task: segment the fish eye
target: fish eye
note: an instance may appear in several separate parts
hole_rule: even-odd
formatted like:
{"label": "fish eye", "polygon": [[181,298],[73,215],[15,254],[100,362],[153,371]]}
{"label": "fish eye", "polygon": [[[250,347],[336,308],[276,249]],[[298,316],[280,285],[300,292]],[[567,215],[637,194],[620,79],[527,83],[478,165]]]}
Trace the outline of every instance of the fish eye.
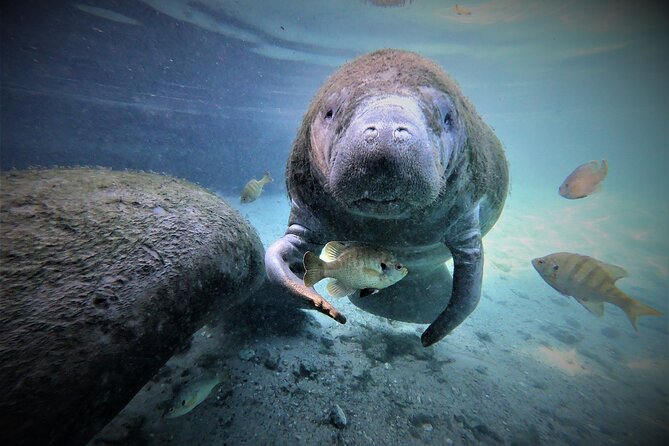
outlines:
{"label": "fish eye", "polygon": [[556,271],[560,268],[559,267],[558,265],[553,265],[552,269],[554,270],[552,271]]}
{"label": "fish eye", "polygon": [[399,263],[395,265],[395,267],[397,270],[401,270],[403,268],[402,264]]}
{"label": "fish eye", "polygon": [[387,269],[387,264],[383,262],[382,263],[381,261],[380,266],[383,271],[386,271]]}

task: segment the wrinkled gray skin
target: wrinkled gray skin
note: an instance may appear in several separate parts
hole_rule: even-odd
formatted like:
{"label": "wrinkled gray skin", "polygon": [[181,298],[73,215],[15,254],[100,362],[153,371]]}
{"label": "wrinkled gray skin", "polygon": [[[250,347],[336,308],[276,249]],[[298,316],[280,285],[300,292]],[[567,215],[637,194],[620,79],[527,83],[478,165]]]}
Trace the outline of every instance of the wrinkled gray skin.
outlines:
{"label": "wrinkled gray skin", "polygon": [[[479,117],[453,81],[433,63],[413,53],[393,50],[382,50],[362,57],[344,66],[330,78],[313,101],[294,144],[287,168],[287,184],[292,207],[287,233],[268,249],[265,260],[269,279],[286,287],[307,308],[316,309],[344,324],[346,318],[312,288],[304,287],[302,257],[307,250],[318,252],[330,240],[355,241],[383,247],[393,251],[410,272],[404,280],[371,296],[351,295],[351,301],[367,311],[393,319],[430,324],[420,340],[425,347],[437,342],[459,325],[476,307],[480,298],[483,266],[482,235],[490,229],[499,216],[507,193],[508,169],[501,144]],[[454,261],[454,277],[452,281],[444,262],[452,256]]]}

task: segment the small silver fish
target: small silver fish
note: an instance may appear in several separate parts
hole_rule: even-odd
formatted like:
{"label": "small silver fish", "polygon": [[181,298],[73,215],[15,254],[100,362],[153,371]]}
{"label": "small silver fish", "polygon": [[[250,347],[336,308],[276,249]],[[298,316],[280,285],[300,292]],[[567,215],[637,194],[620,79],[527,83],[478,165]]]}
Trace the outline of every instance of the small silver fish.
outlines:
{"label": "small silver fish", "polygon": [[211,392],[224,378],[225,373],[218,373],[213,376],[205,376],[198,378],[183,385],[174,396],[163,415],[166,418],[174,418],[182,416],[190,412],[207,398]]}
{"label": "small silver fish", "polygon": [[608,164],[606,160],[602,160],[601,164],[597,161],[591,161],[576,168],[563,182],[559,188],[559,195],[565,198],[572,199],[577,199],[584,198],[593,193],[598,192],[601,188],[601,183],[605,178],[608,172]]}
{"label": "small silver fish", "polygon": [[623,268],[605,263],[588,256],[565,252],[559,252],[532,260],[532,265],[546,282],[563,295],[572,296],[589,311],[598,316],[602,316],[604,312],[604,301],[616,305],[626,313],[635,330],[637,330],[636,322],[638,317],[644,315],[661,316],[662,313],[628,296],[614,285],[618,279],[628,276]]}
{"label": "small silver fish", "polygon": [[264,185],[274,180],[270,176],[269,172],[265,172],[264,176],[259,180],[251,179],[245,186],[242,192],[240,199],[240,203],[249,203],[254,201],[258,198],[262,191]]}
{"label": "small silver fish", "polygon": [[361,296],[366,295],[395,284],[409,272],[389,251],[369,246],[356,244],[347,246],[340,242],[332,241],[325,245],[323,249],[322,260],[312,252],[306,252],[303,259],[305,268],[304,285],[310,287],[324,278],[332,278],[327,287],[328,293],[335,297],[343,297],[352,294],[357,290],[361,290]]}

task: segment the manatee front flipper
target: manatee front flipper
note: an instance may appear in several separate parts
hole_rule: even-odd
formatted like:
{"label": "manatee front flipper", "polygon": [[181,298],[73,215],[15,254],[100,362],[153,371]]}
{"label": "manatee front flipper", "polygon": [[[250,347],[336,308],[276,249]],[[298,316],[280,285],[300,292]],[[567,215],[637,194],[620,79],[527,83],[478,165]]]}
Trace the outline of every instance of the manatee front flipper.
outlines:
{"label": "manatee front flipper", "polygon": [[294,296],[298,298],[301,306],[308,309],[314,309],[328,316],[341,323],[346,323],[346,318],[312,288],[305,286],[302,279],[295,272],[304,273],[303,260],[304,253],[309,249],[309,245],[299,234],[305,232],[305,229],[292,224],[285,235],[270,246],[265,255],[265,263],[267,275],[272,282],[280,284]]}
{"label": "manatee front flipper", "polygon": [[478,221],[478,205],[476,210],[471,214],[468,225],[469,229],[462,233],[456,242],[449,244],[449,249],[452,254],[454,263],[453,286],[451,298],[447,307],[431,324],[421,336],[422,345],[427,347],[442,339],[460,324],[476,307],[480,299],[483,270],[483,253],[480,228]]}

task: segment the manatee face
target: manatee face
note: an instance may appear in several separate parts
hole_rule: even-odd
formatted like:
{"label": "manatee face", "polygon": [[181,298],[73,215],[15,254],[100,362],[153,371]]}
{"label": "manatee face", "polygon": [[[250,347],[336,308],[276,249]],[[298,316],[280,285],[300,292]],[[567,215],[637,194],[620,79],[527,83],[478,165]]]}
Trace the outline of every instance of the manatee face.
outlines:
{"label": "manatee face", "polygon": [[[322,155],[317,161],[327,189],[344,210],[354,214],[383,219],[405,217],[413,211],[426,207],[433,203],[442,189],[444,174],[453,156],[466,141],[465,127],[450,96],[445,92],[426,86],[398,86],[388,93],[388,88],[373,90],[361,97],[350,98],[346,88],[332,93],[322,103],[321,108],[311,127],[311,145],[314,152]],[[381,79],[390,77],[390,73],[379,72],[375,73]]]}

